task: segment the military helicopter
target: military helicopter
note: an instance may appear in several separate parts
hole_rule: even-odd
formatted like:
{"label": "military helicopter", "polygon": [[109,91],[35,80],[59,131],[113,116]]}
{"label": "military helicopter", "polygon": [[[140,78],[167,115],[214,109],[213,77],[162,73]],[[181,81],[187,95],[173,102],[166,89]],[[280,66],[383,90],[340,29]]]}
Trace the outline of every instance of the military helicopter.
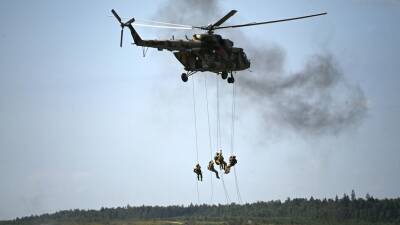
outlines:
{"label": "military helicopter", "polygon": [[137,24],[133,18],[123,23],[121,18],[113,8],[111,11],[120,24],[121,30],[120,47],[122,47],[124,27],[128,27],[131,33],[135,45],[147,48],[155,48],[160,51],[164,50],[172,51],[175,56],[184,67],[185,72],[181,74],[182,81],[187,82],[189,77],[199,72],[211,72],[217,75],[221,75],[222,79],[227,79],[228,83],[234,83],[233,71],[241,71],[250,68],[250,62],[242,48],[234,47],[234,43],[231,40],[222,38],[221,35],[215,34],[214,31],[229,28],[235,28],[275,23],[302,19],[319,16],[326,15],[327,12],[299,17],[288,18],[284,19],[261,22],[255,22],[236,25],[220,26],[236,13],[236,10],[232,10],[216,22],[206,26],[192,26],[170,23],[156,22],[163,25],[147,25],[148,26],[178,29],[198,29],[207,31],[201,34],[194,34],[192,39],[186,38],[186,40],[143,40],[136,31],[132,25],[136,25],[147,26],[144,24]]}

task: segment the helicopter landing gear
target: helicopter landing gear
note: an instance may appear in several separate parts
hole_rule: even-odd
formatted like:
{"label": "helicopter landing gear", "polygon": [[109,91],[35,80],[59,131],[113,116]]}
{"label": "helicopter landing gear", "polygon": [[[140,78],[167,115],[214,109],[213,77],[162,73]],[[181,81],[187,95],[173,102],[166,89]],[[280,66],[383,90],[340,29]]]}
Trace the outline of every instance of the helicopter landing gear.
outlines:
{"label": "helicopter landing gear", "polygon": [[222,79],[225,79],[223,80],[227,79],[228,75],[229,74],[225,71],[226,72],[222,72],[221,75]]}
{"label": "helicopter landing gear", "polygon": [[182,73],[181,78],[183,82],[187,82],[188,80],[188,75],[186,73]]}
{"label": "helicopter landing gear", "polygon": [[230,77],[228,77],[227,82],[230,83],[234,83],[235,80],[233,76],[233,72],[231,70],[230,75]]}
{"label": "helicopter landing gear", "polygon": [[183,73],[181,74],[181,78],[183,82],[187,82],[189,77],[193,75],[199,71],[188,71],[187,73]]}

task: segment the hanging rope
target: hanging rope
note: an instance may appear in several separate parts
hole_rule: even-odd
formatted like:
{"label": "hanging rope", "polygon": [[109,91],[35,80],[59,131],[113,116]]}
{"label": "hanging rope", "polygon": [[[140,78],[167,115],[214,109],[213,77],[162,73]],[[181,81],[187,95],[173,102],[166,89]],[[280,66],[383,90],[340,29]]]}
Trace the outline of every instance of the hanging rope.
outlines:
{"label": "hanging rope", "polygon": [[199,158],[198,143],[197,125],[196,106],[195,89],[195,80],[194,78],[192,83],[193,85],[193,90],[192,94],[193,98],[193,104],[194,120],[194,126],[195,142],[196,156],[196,160],[197,164],[199,162]]}
{"label": "hanging rope", "polygon": [[227,190],[224,180],[224,174],[222,171],[221,175],[221,179],[223,187],[223,188],[225,195],[226,200],[226,204],[229,204],[231,202],[228,191]]}
{"label": "hanging rope", "polygon": [[197,197],[198,204],[200,205],[200,198],[199,187],[198,183],[200,182],[196,182]]}
{"label": "hanging rope", "polygon": [[232,87],[232,105],[231,122],[231,154],[232,156],[234,153],[234,132],[235,128],[234,124],[235,120],[235,98],[236,96],[235,91],[235,85],[233,82]]}
{"label": "hanging rope", "polygon": [[[235,125],[236,107],[236,87],[234,82],[232,85],[232,112],[231,131],[231,155],[234,155],[234,145],[235,129]],[[235,184],[237,197],[240,204],[242,204],[242,200],[239,188],[237,176],[236,167],[234,167]]]}
{"label": "hanging rope", "polygon": [[[216,79],[217,95],[217,151],[221,149],[222,145],[221,137],[220,120],[220,105],[219,100],[220,96],[219,91],[219,80],[217,75]],[[227,191],[223,176],[224,175],[223,170],[221,174],[221,179],[224,193],[225,195],[226,203],[229,204],[230,200],[229,194]]]}
{"label": "hanging rope", "polygon": [[[199,158],[198,143],[197,124],[196,107],[195,89],[195,80],[194,78],[192,83],[193,85],[192,97],[193,95],[193,104],[194,122],[194,132],[195,140],[196,158],[196,162],[199,163]],[[198,181],[196,182],[196,186],[197,194],[198,204],[200,204],[200,196],[199,192]]]}
{"label": "hanging rope", "polygon": [[217,95],[217,151],[221,148],[221,144],[220,129],[220,118],[219,101],[219,81],[217,76],[216,78]]}
{"label": "hanging rope", "polygon": [[[211,131],[210,118],[209,111],[208,94],[207,81],[207,77],[205,76],[204,75],[205,93],[206,102],[207,116],[208,125],[209,141],[210,155],[211,161],[213,158],[212,144]],[[210,204],[213,204],[213,197],[214,193],[213,182],[213,175],[210,171],[210,179],[211,189]]]}
{"label": "hanging rope", "polygon": [[213,155],[212,148],[212,143],[211,130],[210,119],[209,110],[208,93],[207,80],[205,76],[203,77],[205,77],[204,82],[205,80],[205,91],[206,103],[207,115],[208,123],[209,139],[209,143],[210,153],[211,159]]}
{"label": "hanging rope", "polygon": [[234,166],[235,185],[236,187],[237,196],[239,204],[242,204],[242,199],[239,188],[236,169]]}

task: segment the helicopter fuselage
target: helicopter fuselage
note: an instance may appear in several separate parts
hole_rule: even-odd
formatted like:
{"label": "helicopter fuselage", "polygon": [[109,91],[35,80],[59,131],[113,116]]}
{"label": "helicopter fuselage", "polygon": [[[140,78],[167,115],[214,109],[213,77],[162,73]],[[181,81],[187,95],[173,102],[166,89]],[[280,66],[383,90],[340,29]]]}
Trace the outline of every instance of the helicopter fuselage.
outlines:
{"label": "helicopter fuselage", "polygon": [[223,39],[220,35],[204,33],[206,34],[195,34],[192,39],[184,40],[143,40],[140,42],[134,44],[145,47],[151,47],[160,50],[167,50],[172,51],[175,56],[184,67],[185,71],[208,71],[217,73],[237,71],[248,69],[250,67],[250,63],[245,54],[242,48],[233,47],[233,42],[228,39]]}
{"label": "helicopter fuselage", "polygon": [[232,48],[228,50],[221,48],[215,49],[194,49],[187,51],[178,51],[174,52],[175,57],[181,62],[184,67],[185,71],[208,71],[217,73],[224,72],[228,72],[244,70],[250,67],[250,63],[244,54],[243,49],[239,48]]}

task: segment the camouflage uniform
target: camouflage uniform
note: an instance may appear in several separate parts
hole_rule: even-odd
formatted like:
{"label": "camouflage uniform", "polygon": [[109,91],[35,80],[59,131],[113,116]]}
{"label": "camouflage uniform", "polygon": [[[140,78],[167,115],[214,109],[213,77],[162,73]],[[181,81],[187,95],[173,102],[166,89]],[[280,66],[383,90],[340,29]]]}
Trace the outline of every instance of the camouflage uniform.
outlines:
{"label": "camouflage uniform", "polygon": [[196,164],[196,165],[193,171],[194,171],[195,174],[196,172],[197,178],[199,181],[202,181],[202,177],[203,179],[202,174],[201,168],[199,164]]}
{"label": "camouflage uniform", "polygon": [[215,163],[218,165],[220,165],[219,158],[220,160],[219,152],[216,152],[216,154],[214,158]]}
{"label": "camouflage uniform", "polygon": [[230,168],[236,165],[237,163],[236,156],[232,155],[231,157],[230,155],[229,161],[229,165],[225,167],[225,174],[228,174],[230,172]]}
{"label": "camouflage uniform", "polygon": [[232,155],[231,157],[230,155],[229,162],[229,167],[231,167],[237,164],[236,156]]}
{"label": "camouflage uniform", "polygon": [[216,171],[214,167],[214,163],[213,160],[211,160],[208,165],[208,170],[209,170],[215,173],[216,174],[216,178],[219,179],[219,176],[218,171]]}
{"label": "camouflage uniform", "polygon": [[215,157],[214,158],[215,163],[220,166],[220,170],[225,170],[227,164],[224,160],[224,158],[222,154],[222,150],[219,151],[221,152],[217,152]]}

